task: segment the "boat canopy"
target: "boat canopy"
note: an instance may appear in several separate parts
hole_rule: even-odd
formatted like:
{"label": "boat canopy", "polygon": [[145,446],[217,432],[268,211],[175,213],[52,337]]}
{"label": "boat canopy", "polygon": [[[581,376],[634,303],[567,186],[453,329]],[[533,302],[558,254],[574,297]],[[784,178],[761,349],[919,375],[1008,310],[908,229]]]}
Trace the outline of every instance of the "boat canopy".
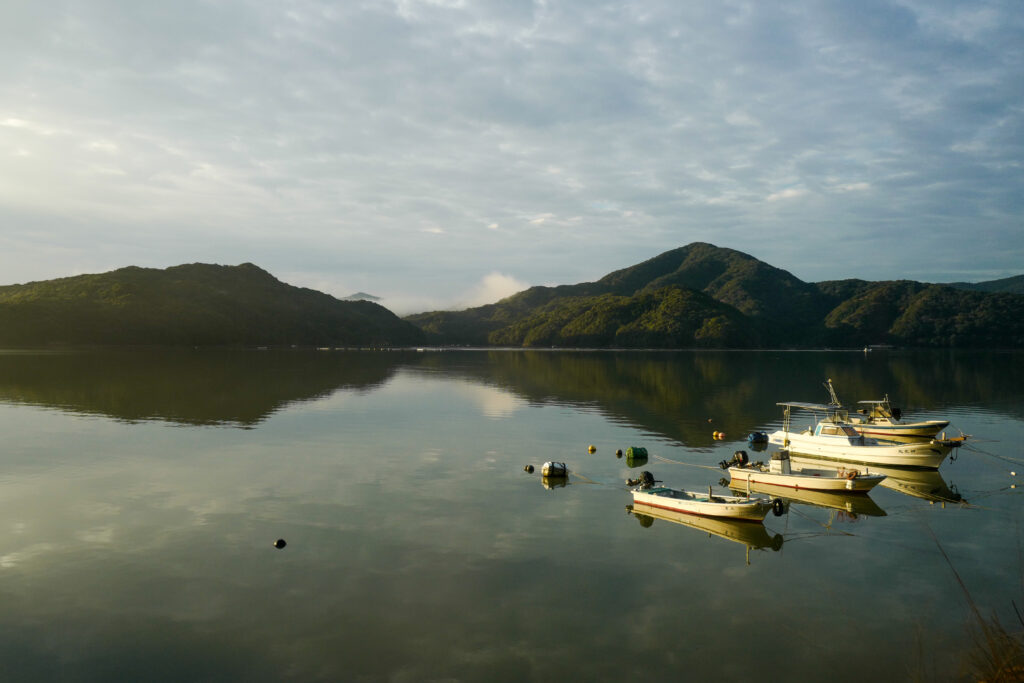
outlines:
{"label": "boat canopy", "polygon": [[833,412],[841,408],[841,406],[834,404],[806,403],[805,402],[780,402],[775,405],[793,408],[797,408],[814,411]]}

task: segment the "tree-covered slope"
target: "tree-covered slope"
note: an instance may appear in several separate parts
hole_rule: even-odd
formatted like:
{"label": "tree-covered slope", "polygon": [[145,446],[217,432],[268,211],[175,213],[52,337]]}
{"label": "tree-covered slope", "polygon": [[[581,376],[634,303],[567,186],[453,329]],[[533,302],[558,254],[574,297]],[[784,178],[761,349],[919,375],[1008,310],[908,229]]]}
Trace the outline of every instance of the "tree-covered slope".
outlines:
{"label": "tree-covered slope", "polygon": [[963,291],[948,286],[907,281],[871,283],[835,307],[824,320],[831,340],[849,346],[876,343],[889,343],[903,346],[930,347],[1018,348],[1024,346],[1024,295]]}
{"label": "tree-covered slope", "polygon": [[491,344],[522,346],[665,348],[711,347],[716,348],[755,346],[758,338],[757,332],[746,318],[732,307],[720,303],[698,292],[671,286],[654,291],[628,296],[605,294],[594,297],[573,297],[554,300],[532,315],[490,334],[488,340]]}
{"label": "tree-covered slope", "polygon": [[[639,264],[610,273],[597,281],[556,287],[532,287],[491,305],[460,311],[438,311],[419,314],[405,318],[423,328],[437,344],[539,344],[541,339],[555,339],[538,328],[557,325],[557,320],[579,317],[589,307],[597,308],[592,315],[609,325],[615,316],[628,316],[630,310],[645,312],[652,301],[665,297],[656,293],[667,288],[691,290],[706,295],[700,306],[711,300],[728,307],[708,309],[699,327],[716,317],[701,345],[730,338],[740,347],[797,341],[793,332],[815,322],[827,311],[827,299],[812,285],[804,283],[787,272],[764,263],[744,253],[704,243],[695,243],[663,253]],[[680,310],[681,319],[673,322],[660,303],[655,306],[664,313],[635,322],[634,333],[617,335],[604,330],[597,334],[585,333],[579,338],[616,340],[606,342],[613,345],[647,346],[641,341],[675,339],[683,328],[691,327],[695,301],[689,301]],[[575,322],[554,345],[569,345],[565,341],[578,335],[571,331],[582,326],[595,331],[601,324]],[[786,319],[787,325],[773,328],[767,321]],[[685,347],[695,343],[687,332]],[[627,306],[621,298],[631,300]],[[617,310],[613,317],[609,307]]]}
{"label": "tree-covered slope", "polygon": [[322,292],[286,285],[255,265],[224,266],[203,264],[187,264],[163,270],[129,267],[105,273],[0,287],[0,346],[32,346],[58,344],[117,344],[209,345],[240,344],[365,345],[374,344],[404,345],[421,343],[423,332],[377,304],[366,301],[342,302]]}
{"label": "tree-covered slope", "polygon": [[996,293],[1001,293],[1024,294],[1024,274],[995,280],[974,283],[960,282],[950,283],[948,286],[958,289]]}
{"label": "tree-covered slope", "polygon": [[[674,347],[711,346],[730,348],[765,347],[858,347],[866,344],[887,343],[908,346],[993,346],[1014,348],[1023,345],[1020,320],[1024,320],[1024,295],[960,290],[953,287],[908,281],[874,282],[855,279],[807,284],[791,274],[741,252],[704,243],[693,243],[609,274],[594,282],[554,287],[532,287],[496,303],[468,310],[423,313],[406,318],[424,329],[434,344],[545,346]],[[978,285],[1011,291],[1017,280],[1011,278]]]}

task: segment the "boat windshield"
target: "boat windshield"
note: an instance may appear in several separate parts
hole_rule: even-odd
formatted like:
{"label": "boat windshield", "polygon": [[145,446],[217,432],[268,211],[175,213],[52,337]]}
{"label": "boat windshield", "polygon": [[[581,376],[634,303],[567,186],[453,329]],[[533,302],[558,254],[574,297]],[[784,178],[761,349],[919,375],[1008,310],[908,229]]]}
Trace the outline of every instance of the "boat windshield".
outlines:
{"label": "boat windshield", "polygon": [[854,437],[858,437],[861,435],[854,428],[846,424],[820,424],[818,432],[822,435],[828,435]]}

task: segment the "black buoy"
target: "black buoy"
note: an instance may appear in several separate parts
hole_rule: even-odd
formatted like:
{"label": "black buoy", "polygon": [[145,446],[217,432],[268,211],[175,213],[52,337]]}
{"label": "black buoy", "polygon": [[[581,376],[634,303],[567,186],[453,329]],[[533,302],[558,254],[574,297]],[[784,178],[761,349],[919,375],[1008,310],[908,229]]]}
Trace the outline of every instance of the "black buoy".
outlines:
{"label": "black buoy", "polygon": [[529,464],[524,467],[524,471],[528,472],[529,473],[533,473],[534,471],[534,466],[531,464]]}
{"label": "black buoy", "polygon": [[623,454],[621,449],[617,449],[615,453],[615,454],[617,458],[621,458]]}
{"label": "black buoy", "polygon": [[283,549],[286,545],[286,541],[283,539],[279,538],[273,544],[275,548],[279,549]]}

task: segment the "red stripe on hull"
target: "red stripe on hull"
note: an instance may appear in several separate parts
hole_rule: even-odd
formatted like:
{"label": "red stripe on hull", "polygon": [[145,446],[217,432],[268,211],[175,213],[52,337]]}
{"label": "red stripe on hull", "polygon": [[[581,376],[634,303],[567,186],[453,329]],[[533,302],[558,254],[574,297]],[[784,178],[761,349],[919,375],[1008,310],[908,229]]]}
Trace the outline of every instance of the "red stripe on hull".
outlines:
{"label": "red stripe on hull", "polygon": [[725,516],[705,514],[675,507],[652,504],[645,501],[634,500],[634,505],[639,505],[700,517],[715,519],[720,519],[734,521],[761,522],[764,517],[747,517]]}

